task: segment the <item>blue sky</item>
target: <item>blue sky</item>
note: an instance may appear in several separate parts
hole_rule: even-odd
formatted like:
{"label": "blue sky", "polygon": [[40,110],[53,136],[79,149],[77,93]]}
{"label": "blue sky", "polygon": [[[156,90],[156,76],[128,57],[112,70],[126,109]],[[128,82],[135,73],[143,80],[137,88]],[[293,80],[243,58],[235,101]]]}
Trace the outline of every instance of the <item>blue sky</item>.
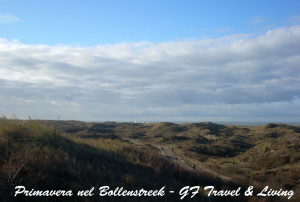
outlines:
{"label": "blue sky", "polygon": [[2,37],[9,39],[18,39],[24,43],[37,44],[53,44],[92,45],[109,43],[132,42],[146,41],[155,42],[174,41],[193,38],[207,38],[218,37],[234,33],[255,33],[264,31],[268,29],[291,24],[289,18],[299,15],[300,9],[300,5],[299,1],[252,1],[184,1],[180,0],[164,1],[131,1],[118,1],[114,0],[106,1],[73,1],[69,0],[59,1],[35,1],[29,0],[25,1],[5,0],[0,0],[0,14],[5,15],[5,14],[17,17],[20,20],[13,23],[9,23],[0,27]]}
{"label": "blue sky", "polygon": [[0,102],[0,114],[8,116],[15,115],[20,118],[56,119],[59,114],[62,119],[90,120],[97,121],[128,121],[132,120],[151,121],[268,121],[276,122],[300,121],[300,1],[123,1],[29,1],[0,0]]}

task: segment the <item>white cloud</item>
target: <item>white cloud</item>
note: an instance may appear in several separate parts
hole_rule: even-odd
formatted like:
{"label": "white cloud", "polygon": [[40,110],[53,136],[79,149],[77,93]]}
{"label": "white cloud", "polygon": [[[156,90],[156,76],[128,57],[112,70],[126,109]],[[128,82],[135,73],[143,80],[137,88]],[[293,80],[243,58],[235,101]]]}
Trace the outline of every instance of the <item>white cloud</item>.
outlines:
{"label": "white cloud", "polygon": [[0,24],[8,24],[18,22],[22,21],[17,17],[10,14],[0,14]]}
{"label": "white cloud", "polygon": [[291,16],[291,17],[287,19],[288,22],[292,24],[296,24],[297,25],[298,24],[299,26],[300,20],[300,15],[293,15],[295,16]]}
{"label": "white cloud", "polygon": [[257,117],[267,119],[298,119],[295,113],[300,107],[300,103],[294,101],[300,98],[300,26],[271,30],[261,36],[241,35],[234,35],[216,39],[157,43],[144,42],[138,43],[126,43],[88,47],[29,45],[16,41],[0,40],[0,99],[2,103],[0,109],[1,113],[27,117],[29,115],[39,118],[56,118],[58,113],[63,117],[71,119],[116,120],[124,120],[142,118],[150,120],[159,119],[175,120],[196,118],[200,119],[231,120],[253,120]]}
{"label": "white cloud", "polygon": [[267,21],[265,17],[260,15],[261,16],[257,16],[253,17],[249,23],[252,24],[257,25],[258,24],[265,23]]}

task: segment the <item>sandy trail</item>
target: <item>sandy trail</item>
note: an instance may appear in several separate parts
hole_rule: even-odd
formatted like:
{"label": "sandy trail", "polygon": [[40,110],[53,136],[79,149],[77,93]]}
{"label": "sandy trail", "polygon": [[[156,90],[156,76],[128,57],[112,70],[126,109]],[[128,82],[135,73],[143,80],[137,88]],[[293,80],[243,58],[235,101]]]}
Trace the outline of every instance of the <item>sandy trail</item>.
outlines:
{"label": "sandy trail", "polygon": [[217,173],[211,170],[197,164],[192,160],[184,156],[178,152],[177,152],[176,148],[174,148],[164,145],[159,145],[142,142],[138,140],[128,139],[123,139],[133,144],[140,145],[149,144],[159,149],[161,154],[164,158],[173,162],[178,165],[183,169],[190,171],[200,171],[200,172],[219,177],[220,178],[224,181],[231,182],[235,182],[230,177],[224,176]]}
{"label": "sandy trail", "polygon": [[184,162],[186,161],[184,161],[173,153],[172,151],[173,150],[169,148],[161,145],[153,145],[156,147],[159,149],[160,149],[161,154],[167,159],[172,161],[177,164],[181,167],[187,170],[191,170],[193,168],[191,167]]}

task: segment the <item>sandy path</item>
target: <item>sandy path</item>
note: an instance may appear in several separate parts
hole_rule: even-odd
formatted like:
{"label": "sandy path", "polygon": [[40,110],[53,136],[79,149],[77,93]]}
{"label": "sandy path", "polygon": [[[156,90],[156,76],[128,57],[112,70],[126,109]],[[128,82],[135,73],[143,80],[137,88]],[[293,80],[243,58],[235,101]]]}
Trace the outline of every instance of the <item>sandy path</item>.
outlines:
{"label": "sandy path", "polygon": [[159,149],[160,149],[161,154],[165,157],[164,158],[168,159],[179,165],[181,167],[187,170],[191,170],[193,168],[188,165],[187,165],[185,161],[184,161],[173,153],[171,149],[167,147],[159,145],[153,145],[155,146]]}
{"label": "sandy path", "polygon": [[137,140],[127,139],[127,138],[123,140],[125,140],[130,142],[133,144],[140,145],[149,144],[159,149],[161,151],[160,152],[164,158],[169,160],[172,161],[178,165],[183,169],[191,171],[199,171],[207,174],[216,176],[220,177],[223,181],[231,182],[235,181],[229,177],[221,175],[209,169],[207,169],[194,162],[190,159],[186,157],[181,154],[174,148],[163,145],[156,145],[148,143],[149,142],[145,143]]}

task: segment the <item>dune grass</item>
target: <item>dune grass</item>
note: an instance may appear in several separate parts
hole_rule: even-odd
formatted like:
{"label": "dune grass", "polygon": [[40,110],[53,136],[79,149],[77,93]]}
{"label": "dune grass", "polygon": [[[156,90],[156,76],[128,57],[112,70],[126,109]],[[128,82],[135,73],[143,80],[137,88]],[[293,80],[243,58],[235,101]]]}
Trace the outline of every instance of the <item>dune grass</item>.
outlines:
{"label": "dune grass", "polygon": [[[300,142],[299,127],[277,124],[269,124],[258,127],[240,127],[208,123],[182,124],[164,123],[152,124],[108,123],[90,123],[71,121],[44,121],[0,120],[0,197],[5,201],[21,200],[34,201],[40,201],[40,198],[13,197],[15,186],[22,185],[29,189],[44,190],[51,189],[56,190],[60,189],[77,191],[108,185],[112,187],[125,187],[129,189],[158,189],[164,186],[171,190],[178,190],[187,185],[197,185],[203,186],[212,185],[220,189],[233,189],[239,186],[246,187],[250,185],[260,188],[268,185],[274,188],[292,189],[299,194]],[[176,148],[176,151],[207,168],[234,179],[236,183],[222,181],[220,177],[199,172],[190,172],[163,158],[154,144],[164,145]],[[234,200],[255,201],[255,198],[207,198],[203,191],[195,200],[213,201]],[[98,201],[100,197],[96,194],[92,197],[54,198],[55,201]],[[170,195],[159,200],[164,201],[177,201],[180,197],[176,195]],[[132,197],[118,199],[124,201],[136,201],[141,199]],[[141,145],[129,143],[126,139],[131,139],[143,142]],[[143,199],[147,201],[157,201],[158,199],[154,197]],[[106,197],[105,201],[115,201],[116,198]],[[45,197],[44,201],[54,201],[51,197]],[[290,201],[296,201],[300,198],[295,196]],[[267,198],[276,202],[279,198]]]}
{"label": "dune grass", "polygon": [[[69,198],[57,197],[26,197],[22,196],[14,197],[14,187],[20,185],[24,186],[29,190],[33,189],[38,190],[72,190],[76,196],[77,191],[90,189],[92,187],[98,188],[105,185],[112,187],[124,187],[127,189],[159,189],[164,186],[171,190],[178,190],[187,185],[203,185],[212,184],[219,188],[235,185],[223,184],[220,179],[210,176],[205,176],[199,173],[193,173],[183,170],[174,164],[166,160],[158,153],[157,149],[150,146],[141,148],[117,139],[101,138],[84,138],[64,133],[49,124],[42,124],[38,121],[4,120],[0,120],[0,196],[2,201],[12,201],[16,200],[29,201],[99,201],[100,197],[96,194],[92,197],[80,197],[74,196]],[[159,199],[154,197],[150,197],[142,199],[131,197],[117,199],[112,197],[102,198],[100,200],[111,201],[121,200],[124,201],[175,201],[179,199],[179,195],[173,194]],[[206,196],[200,194],[194,200],[205,200]],[[215,201],[221,201],[220,197],[212,200]]]}

